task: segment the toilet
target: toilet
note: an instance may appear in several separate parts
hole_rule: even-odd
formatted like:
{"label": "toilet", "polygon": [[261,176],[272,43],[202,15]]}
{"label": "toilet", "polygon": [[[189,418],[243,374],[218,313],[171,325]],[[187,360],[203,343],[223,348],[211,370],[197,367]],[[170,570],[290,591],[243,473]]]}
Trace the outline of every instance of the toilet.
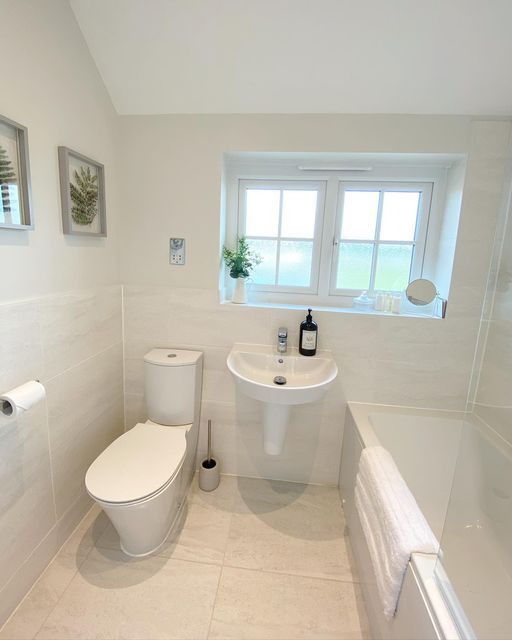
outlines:
{"label": "toilet", "polygon": [[112,442],[89,467],[85,479],[85,484],[89,494],[105,512],[118,532],[122,550],[129,556],[139,557],[148,555],[158,550],[166,540],[178,519],[194,474],[199,429],[202,377],[203,354],[198,351],[170,349],[153,349],[144,356],[145,399],[149,419],[144,423],[139,423]]}

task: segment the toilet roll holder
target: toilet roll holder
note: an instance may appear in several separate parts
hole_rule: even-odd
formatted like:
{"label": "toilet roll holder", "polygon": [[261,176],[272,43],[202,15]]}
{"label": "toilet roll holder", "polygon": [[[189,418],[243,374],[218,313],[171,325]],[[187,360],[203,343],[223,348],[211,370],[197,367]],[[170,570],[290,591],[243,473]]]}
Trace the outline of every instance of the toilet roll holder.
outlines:
{"label": "toilet roll holder", "polygon": [[35,379],[21,385],[9,391],[4,394],[0,395],[0,416],[7,418],[11,418],[21,411],[27,411],[40,401],[45,397],[45,389],[43,386],[41,395],[35,393],[32,399],[29,394],[22,400],[25,406],[16,402],[16,398],[19,394],[23,398],[24,391],[24,387],[32,382],[35,382],[42,386],[42,385],[39,379]]}

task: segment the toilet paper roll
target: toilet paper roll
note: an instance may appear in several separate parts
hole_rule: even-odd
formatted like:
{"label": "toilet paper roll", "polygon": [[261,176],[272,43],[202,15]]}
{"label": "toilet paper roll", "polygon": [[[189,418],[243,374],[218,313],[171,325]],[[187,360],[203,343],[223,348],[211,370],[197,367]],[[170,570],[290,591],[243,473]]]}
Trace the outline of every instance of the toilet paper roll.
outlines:
{"label": "toilet paper roll", "polygon": [[9,418],[17,417],[23,412],[28,410],[45,398],[46,394],[45,388],[40,382],[33,380],[19,386],[0,396],[0,415]]}

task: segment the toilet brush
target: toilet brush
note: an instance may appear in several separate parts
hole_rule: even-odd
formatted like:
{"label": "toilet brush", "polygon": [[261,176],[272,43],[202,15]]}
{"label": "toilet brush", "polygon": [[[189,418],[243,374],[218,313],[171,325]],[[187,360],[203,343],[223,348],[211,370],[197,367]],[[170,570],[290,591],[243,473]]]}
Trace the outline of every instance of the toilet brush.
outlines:
{"label": "toilet brush", "polygon": [[199,487],[204,491],[213,491],[218,487],[220,480],[220,474],[218,462],[212,457],[211,442],[211,431],[212,423],[210,419],[208,421],[208,437],[207,458],[202,461],[199,473]]}

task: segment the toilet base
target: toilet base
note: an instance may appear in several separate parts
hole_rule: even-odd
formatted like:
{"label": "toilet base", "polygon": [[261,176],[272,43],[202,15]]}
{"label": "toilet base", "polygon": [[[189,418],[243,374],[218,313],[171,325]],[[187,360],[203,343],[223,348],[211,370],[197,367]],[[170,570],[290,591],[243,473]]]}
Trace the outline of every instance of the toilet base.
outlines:
{"label": "toilet base", "polygon": [[143,500],[132,503],[109,503],[96,500],[108,517],[119,535],[122,551],[132,557],[142,557],[152,554],[164,544],[176,522],[186,498],[187,490],[187,484],[183,474],[183,463],[176,474],[164,488],[156,494]]}
{"label": "toilet base", "polygon": [[187,503],[187,499],[185,498],[179,507],[174,519],[164,539],[154,548],[148,551],[141,553],[133,553],[127,550],[124,546],[120,538],[120,548],[124,554],[130,557],[137,558],[141,558],[149,556],[159,551],[164,545],[179,523],[181,517],[186,511]]}
{"label": "toilet base", "polygon": [[173,427],[185,430],[186,443],[186,450],[180,465],[168,482],[162,489],[146,498],[132,502],[125,502],[119,503],[103,501],[90,492],[86,481],[86,486],[91,496],[106,514],[119,535],[121,549],[127,556],[138,558],[155,554],[164,544],[178,523],[181,514],[185,512],[184,508],[195,470],[195,460],[197,448],[198,423],[191,426]]}

